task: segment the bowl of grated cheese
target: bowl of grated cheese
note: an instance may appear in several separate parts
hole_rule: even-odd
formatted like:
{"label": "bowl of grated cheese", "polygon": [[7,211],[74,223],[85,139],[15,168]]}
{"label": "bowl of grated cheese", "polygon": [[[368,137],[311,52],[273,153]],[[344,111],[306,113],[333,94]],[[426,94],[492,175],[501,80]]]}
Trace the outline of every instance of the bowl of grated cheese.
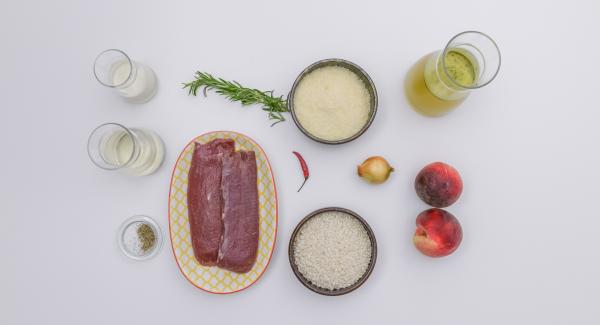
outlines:
{"label": "bowl of grated cheese", "polygon": [[377,92],[374,83],[367,73],[359,66],[349,61],[334,58],[318,61],[305,68],[296,79],[288,96],[288,108],[295,123],[302,133],[315,141],[326,144],[340,144],[352,141],[362,135],[370,126],[376,114],[378,102]]}
{"label": "bowl of grated cheese", "polygon": [[373,271],[377,256],[377,246],[374,233],[366,221],[353,211],[337,207],[330,207],[314,211],[300,221],[293,232],[290,240],[288,253],[291,267],[295,275],[302,284],[312,291],[323,295],[334,296],[346,294],[355,290],[365,282]]}

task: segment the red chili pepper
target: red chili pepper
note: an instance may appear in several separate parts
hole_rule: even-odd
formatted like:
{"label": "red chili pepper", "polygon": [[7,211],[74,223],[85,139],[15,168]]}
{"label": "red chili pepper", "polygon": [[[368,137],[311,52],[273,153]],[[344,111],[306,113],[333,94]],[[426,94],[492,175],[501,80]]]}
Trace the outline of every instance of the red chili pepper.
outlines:
{"label": "red chili pepper", "polygon": [[293,151],[293,153],[298,159],[299,160],[302,171],[303,172],[304,180],[301,186],[298,190],[297,192],[299,192],[301,190],[308,179],[309,177],[309,170],[306,162],[300,153]]}

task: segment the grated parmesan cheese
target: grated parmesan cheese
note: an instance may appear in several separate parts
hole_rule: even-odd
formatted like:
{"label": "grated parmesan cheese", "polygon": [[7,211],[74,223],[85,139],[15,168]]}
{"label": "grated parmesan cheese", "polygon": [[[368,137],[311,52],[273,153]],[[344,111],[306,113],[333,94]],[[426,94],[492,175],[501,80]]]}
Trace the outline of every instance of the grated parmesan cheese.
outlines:
{"label": "grated parmesan cheese", "polygon": [[299,231],[295,240],[293,250],[295,264],[302,275],[314,284],[319,287],[331,290],[345,288],[357,282],[366,271],[371,260],[371,243],[366,230],[360,221],[354,217],[342,212],[334,211],[330,212],[324,212],[308,220]]}
{"label": "grated parmesan cheese", "polygon": [[326,66],[315,70],[303,77],[295,90],[294,101],[294,110],[300,124],[311,134],[319,138],[332,141],[345,139],[357,134],[368,121],[370,109],[370,95],[363,81],[353,72],[346,68],[337,66]]}

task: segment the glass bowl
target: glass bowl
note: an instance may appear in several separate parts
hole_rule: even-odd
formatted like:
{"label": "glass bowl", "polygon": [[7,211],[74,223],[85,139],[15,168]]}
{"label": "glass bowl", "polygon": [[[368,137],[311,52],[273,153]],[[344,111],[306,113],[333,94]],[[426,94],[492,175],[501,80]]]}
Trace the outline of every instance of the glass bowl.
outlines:
{"label": "glass bowl", "polygon": [[[142,215],[137,215],[129,218],[121,225],[118,231],[118,241],[119,247],[125,256],[135,260],[148,260],[155,256],[160,250],[163,240],[161,228],[152,218]],[[136,231],[137,227],[143,224],[145,224],[151,227],[155,235],[155,242],[152,247],[145,251],[131,247],[132,245],[127,242],[127,238],[131,233]]]}

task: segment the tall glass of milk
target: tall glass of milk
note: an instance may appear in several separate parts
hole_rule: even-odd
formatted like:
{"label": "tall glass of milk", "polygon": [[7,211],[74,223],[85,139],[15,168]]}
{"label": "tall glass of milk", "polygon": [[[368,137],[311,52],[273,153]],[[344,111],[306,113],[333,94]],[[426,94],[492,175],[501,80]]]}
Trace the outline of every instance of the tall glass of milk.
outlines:
{"label": "tall glass of milk", "polygon": [[103,85],[117,90],[119,94],[129,101],[135,103],[143,103],[149,101],[155,94],[158,86],[155,74],[151,68],[144,64],[134,61],[123,51],[116,49],[110,49],[102,52],[97,56],[94,62],[94,74],[97,80]]}
{"label": "tall glass of milk", "polygon": [[116,123],[105,123],[93,130],[88,140],[88,154],[93,163],[100,168],[107,170],[122,170],[129,174],[137,176],[142,176],[151,174],[157,170],[161,165],[164,157],[164,145],[160,137],[154,132],[148,129],[130,128],[124,126]]}

